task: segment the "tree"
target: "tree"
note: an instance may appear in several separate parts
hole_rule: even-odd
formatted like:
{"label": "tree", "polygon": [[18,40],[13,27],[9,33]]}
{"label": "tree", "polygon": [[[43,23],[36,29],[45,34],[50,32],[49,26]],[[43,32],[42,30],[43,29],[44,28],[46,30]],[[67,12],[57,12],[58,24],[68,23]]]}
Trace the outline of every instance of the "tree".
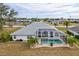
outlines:
{"label": "tree", "polygon": [[2,29],[4,22],[6,18],[7,12],[8,14],[9,7],[5,5],[2,3],[0,3],[0,29]]}
{"label": "tree", "polygon": [[56,23],[54,23],[55,28],[58,24]]}
{"label": "tree", "polygon": [[14,9],[11,9],[6,5],[2,3],[0,3],[0,29],[1,29],[4,23],[4,21],[10,20],[8,21],[10,21],[14,20],[14,16],[18,14],[17,13]]}
{"label": "tree", "polygon": [[48,18],[44,18],[43,21],[48,21],[50,19]]}
{"label": "tree", "polygon": [[35,44],[38,43],[37,38],[30,37],[27,41],[27,44],[29,48],[34,47]]}
{"label": "tree", "polygon": [[10,22],[15,21],[15,17],[13,16],[17,15],[17,12],[13,9],[12,8],[8,14],[7,13],[9,23],[9,27],[10,25],[12,28],[12,23]]}
{"label": "tree", "polygon": [[67,30],[70,23],[69,21],[64,21],[64,24],[66,27]]}

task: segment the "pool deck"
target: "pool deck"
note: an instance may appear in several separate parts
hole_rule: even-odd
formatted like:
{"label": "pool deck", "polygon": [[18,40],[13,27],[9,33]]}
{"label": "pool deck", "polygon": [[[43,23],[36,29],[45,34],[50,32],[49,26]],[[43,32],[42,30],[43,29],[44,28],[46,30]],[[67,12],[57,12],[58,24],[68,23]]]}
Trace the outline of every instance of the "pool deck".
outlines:
{"label": "pool deck", "polygon": [[35,48],[46,47],[53,47],[51,48],[56,47],[70,47],[69,44],[53,44],[53,46],[47,45],[36,45]]}

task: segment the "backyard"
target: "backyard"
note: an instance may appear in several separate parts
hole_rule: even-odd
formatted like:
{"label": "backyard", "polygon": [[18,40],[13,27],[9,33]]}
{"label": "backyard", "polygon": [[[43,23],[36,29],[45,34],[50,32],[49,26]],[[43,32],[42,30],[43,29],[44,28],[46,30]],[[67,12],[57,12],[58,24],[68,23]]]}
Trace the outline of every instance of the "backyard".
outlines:
{"label": "backyard", "polygon": [[[35,56],[33,55],[38,56],[45,56],[43,55],[47,56],[45,55],[49,56],[50,54],[50,56],[55,55],[59,55],[57,56],[62,55],[60,56],[68,55],[66,56],[71,55],[72,56],[73,55],[77,55],[75,56],[79,55],[79,49],[77,48],[69,48],[65,47],[57,48],[44,48],[46,47],[38,48],[28,48],[26,42],[14,41],[10,41],[6,42],[1,42],[0,45],[0,55],[8,55],[6,56],[11,55],[17,55],[21,56],[19,55],[23,56],[21,55],[25,56],[28,55],[33,56],[31,55]],[[6,33],[7,32],[11,33],[17,30],[18,29],[20,28],[3,28],[3,30],[1,30],[1,33],[4,32]],[[65,31],[65,30],[63,27],[62,29],[60,28],[58,29]]]}
{"label": "backyard", "polygon": [[26,56],[26,55],[29,56],[35,56],[33,55],[38,56],[53,56],[51,55],[55,56],[53,55],[57,56],[55,55],[61,56],[65,56],[63,55],[70,56],[68,55],[75,56],[79,56],[79,49],[77,48],[69,48],[63,47],[65,48],[61,47],[63,48],[33,48],[31,49],[27,48],[27,44],[23,42],[19,42],[15,41],[17,42],[12,42],[0,43],[0,55],[8,55],[6,56],[10,55],[8,56],[12,55],[17,56],[15,55],[23,56],[21,55]]}

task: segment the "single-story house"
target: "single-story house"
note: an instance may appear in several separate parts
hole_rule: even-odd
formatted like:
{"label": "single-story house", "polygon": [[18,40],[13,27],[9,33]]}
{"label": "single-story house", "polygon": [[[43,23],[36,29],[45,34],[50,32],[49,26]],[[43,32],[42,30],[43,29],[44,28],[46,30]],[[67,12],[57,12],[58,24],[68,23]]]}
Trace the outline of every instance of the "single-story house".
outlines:
{"label": "single-story house", "polygon": [[55,44],[65,44],[67,39],[66,36],[67,35],[63,32],[50,25],[43,22],[34,22],[21,29],[16,31],[15,32],[11,34],[13,40],[20,40],[20,39],[24,41],[27,41],[28,39],[28,37],[36,37],[38,40],[38,44],[46,45]]}
{"label": "single-story house", "polygon": [[20,20],[22,19],[18,20],[20,19],[16,20],[16,22],[32,22],[32,20],[28,20],[24,19],[26,20]]}
{"label": "single-story house", "polygon": [[54,23],[58,23],[59,24],[65,22],[67,20],[59,19],[49,19],[48,22],[51,22],[53,24]]}
{"label": "single-story house", "polygon": [[68,19],[69,21],[74,22],[79,22],[79,19],[75,19],[71,18],[73,19]]}

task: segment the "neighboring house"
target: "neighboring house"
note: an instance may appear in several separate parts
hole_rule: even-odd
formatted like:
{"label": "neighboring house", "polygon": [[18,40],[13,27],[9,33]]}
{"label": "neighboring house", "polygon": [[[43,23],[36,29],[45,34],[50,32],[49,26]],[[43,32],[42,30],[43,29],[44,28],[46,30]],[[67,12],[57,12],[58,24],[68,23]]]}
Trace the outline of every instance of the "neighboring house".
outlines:
{"label": "neighboring house", "polygon": [[74,18],[70,18],[70,20],[68,17],[68,21],[75,22],[79,23],[79,19]]}
{"label": "neighboring house", "polygon": [[16,20],[16,22],[32,22],[32,20]]}
{"label": "neighboring house", "polygon": [[67,20],[59,19],[49,19],[48,22],[51,22],[53,24],[54,23],[58,23],[59,24],[64,22],[65,21]]}
{"label": "neighboring house", "polygon": [[74,27],[70,28],[67,30],[70,32],[75,36],[75,35],[79,35],[79,26]]}
{"label": "neighboring house", "polygon": [[13,40],[24,40],[22,41],[28,40],[28,37],[36,37],[38,40],[38,44],[46,45],[55,44],[65,44],[67,39],[66,38],[66,34],[59,30],[58,30],[54,27],[52,27],[52,26],[42,22],[35,22],[31,23],[30,25],[28,25],[25,27],[11,34]]}

